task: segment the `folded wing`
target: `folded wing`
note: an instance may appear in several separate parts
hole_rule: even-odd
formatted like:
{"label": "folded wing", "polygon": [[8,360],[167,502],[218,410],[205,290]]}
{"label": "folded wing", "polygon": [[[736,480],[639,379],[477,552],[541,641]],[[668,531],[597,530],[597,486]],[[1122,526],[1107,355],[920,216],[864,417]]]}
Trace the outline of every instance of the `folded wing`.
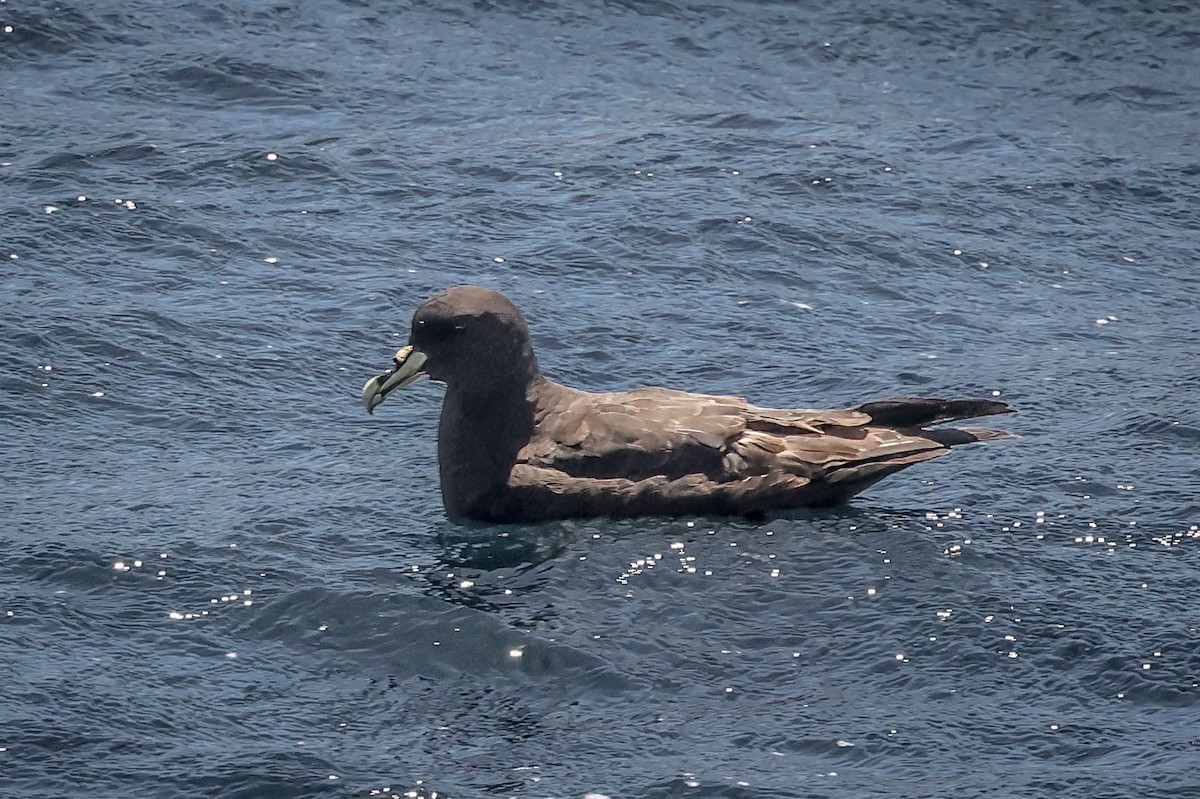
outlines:
{"label": "folded wing", "polygon": [[1010,411],[1006,404],[988,401],[904,398],[879,401],[844,410],[759,408],[738,397],[698,395],[664,389],[641,389],[623,393],[595,394],[565,389],[538,408],[537,434],[518,458],[524,464],[557,470],[570,477],[642,479],[660,476],[672,480],[695,474],[722,483],[779,472],[801,479],[855,483],[871,477],[871,482],[912,463],[942,455],[952,445],[1008,435],[994,431],[924,430],[923,425]]}

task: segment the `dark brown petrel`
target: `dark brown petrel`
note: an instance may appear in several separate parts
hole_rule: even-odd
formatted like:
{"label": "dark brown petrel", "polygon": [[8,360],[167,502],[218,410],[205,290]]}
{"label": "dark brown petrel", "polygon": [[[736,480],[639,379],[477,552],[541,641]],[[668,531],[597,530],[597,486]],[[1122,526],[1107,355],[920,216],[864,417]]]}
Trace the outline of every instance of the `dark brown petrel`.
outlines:
{"label": "dark brown petrel", "polygon": [[483,287],[461,286],[437,294],[416,309],[409,344],[396,353],[393,367],[364,385],[363,400],[369,413],[397,389],[427,377],[447,384],[438,433],[439,469],[444,506],[449,517],[494,522],[519,522],[582,516],[699,515],[761,515],[775,510],[837,505],[894,472],[947,453],[953,445],[1017,437],[1001,431],[974,427],[929,429],[930,425],[1014,411],[998,401],[901,398],[879,400],[843,410],[763,409],[736,397],[710,396],[656,388],[594,394],[554,383],[541,375],[522,315],[505,296]]}

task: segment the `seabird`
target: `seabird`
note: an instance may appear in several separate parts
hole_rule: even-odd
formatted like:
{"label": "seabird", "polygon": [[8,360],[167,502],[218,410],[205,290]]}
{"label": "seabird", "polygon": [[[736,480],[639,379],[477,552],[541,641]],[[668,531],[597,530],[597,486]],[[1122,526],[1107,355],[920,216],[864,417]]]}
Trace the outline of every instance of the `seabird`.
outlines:
{"label": "seabird", "polygon": [[694,394],[660,388],[642,388],[624,392],[590,393],[553,382],[541,375],[522,313],[501,293],[477,286],[459,286],[434,295],[415,311],[408,345],[396,352],[392,368],[366,382],[361,398],[370,413],[395,390],[427,378],[446,384],[438,434],[439,471],[444,508],[451,518],[495,522],[523,522],[571,517],[669,515],[742,515],[756,518],[777,510],[838,505],[894,472],[947,453],[955,445],[1017,437],[988,428],[929,428],[942,423],[1014,411],[1004,402],[971,399],[891,398],[839,410],[761,408],[737,397]]}

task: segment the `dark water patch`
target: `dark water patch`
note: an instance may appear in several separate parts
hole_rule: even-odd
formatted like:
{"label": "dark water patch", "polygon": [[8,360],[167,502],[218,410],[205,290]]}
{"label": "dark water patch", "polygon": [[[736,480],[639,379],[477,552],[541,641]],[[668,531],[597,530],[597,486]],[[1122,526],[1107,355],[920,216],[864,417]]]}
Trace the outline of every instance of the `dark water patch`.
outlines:
{"label": "dark water patch", "polygon": [[[230,58],[219,58],[207,64],[164,67],[158,77],[169,86],[225,103],[260,103],[283,99],[294,100],[319,97],[324,93],[321,86],[325,77],[319,70],[292,70],[258,62],[248,62]],[[170,91],[164,87],[161,91]]]}
{"label": "dark water patch", "polygon": [[73,54],[81,60],[87,60],[86,50],[100,46],[121,47],[137,47],[146,43],[145,33],[148,29],[127,15],[106,15],[106,19],[100,20],[88,13],[95,10],[65,2],[50,8],[37,8],[38,4],[11,6],[4,24],[12,30],[4,30],[6,46],[0,53],[0,58],[10,63],[33,62],[45,67],[63,66],[57,59]]}

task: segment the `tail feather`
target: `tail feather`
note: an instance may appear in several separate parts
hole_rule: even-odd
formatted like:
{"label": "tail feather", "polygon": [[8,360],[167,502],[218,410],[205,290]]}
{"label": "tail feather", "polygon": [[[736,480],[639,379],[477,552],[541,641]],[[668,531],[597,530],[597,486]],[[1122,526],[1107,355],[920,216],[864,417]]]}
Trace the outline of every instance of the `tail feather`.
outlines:
{"label": "tail feather", "polygon": [[988,400],[950,400],[931,398],[891,398],[864,403],[852,409],[869,415],[874,423],[894,427],[922,427],[953,421],[991,415],[1012,413],[1016,410],[1004,402]]}
{"label": "tail feather", "polygon": [[[930,425],[970,418],[1016,412],[1003,402],[987,400],[950,400],[919,398],[893,398],[863,404],[852,409],[871,416],[867,437],[881,443],[877,447],[859,452],[842,463],[827,463],[821,476],[825,490],[819,504],[836,504],[844,501],[889,475],[920,462],[943,456],[952,446],[989,441],[1015,439],[1019,436],[995,429],[980,427],[940,428],[928,429]],[[830,449],[823,441],[823,449]]]}
{"label": "tail feather", "polygon": [[826,474],[826,492],[820,504],[827,505],[840,504],[883,479],[914,464],[939,457],[947,453],[949,449],[932,449],[906,453],[898,457],[852,463],[832,471]]}
{"label": "tail feather", "polygon": [[825,472],[824,477],[828,492],[821,504],[838,504],[845,501],[888,476],[917,463],[943,456],[954,446],[986,441],[1016,439],[1021,436],[989,428],[973,427],[956,428],[922,429],[912,434],[942,446],[930,449],[914,450],[862,459],[853,461]]}
{"label": "tail feather", "polygon": [[919,435],[947,447],[986,441],[1009,440],[1020,439],[1019,435],[989,428],[973,427],[965,427],[963,428],[945,428],[920,431]]}

